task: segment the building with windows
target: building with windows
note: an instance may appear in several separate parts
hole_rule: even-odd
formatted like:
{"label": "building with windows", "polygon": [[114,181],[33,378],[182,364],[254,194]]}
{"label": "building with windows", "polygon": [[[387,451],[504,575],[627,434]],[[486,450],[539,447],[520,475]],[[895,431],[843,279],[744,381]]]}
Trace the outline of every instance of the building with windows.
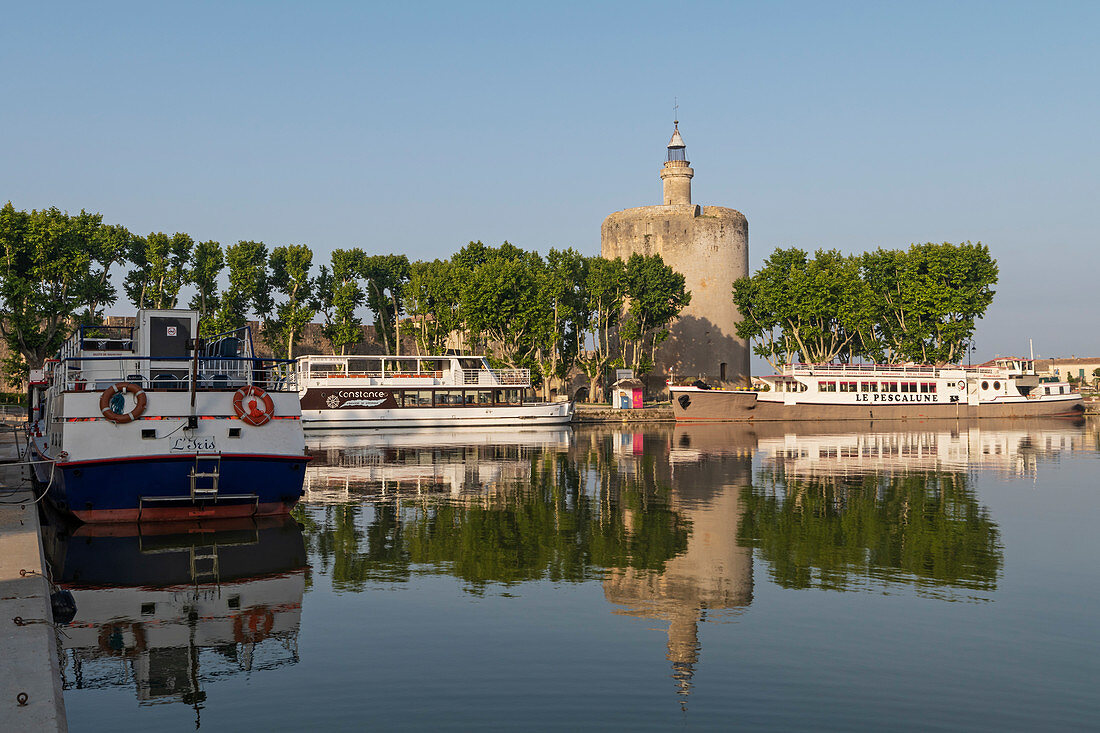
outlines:
{"label": "building with windows", "polygon": [[1100,367],[1100,357],[1035,359],[1035,370],[1041,376],[1076,381],[1086,385],[1097,386],[1099,378],[1095,373]]}

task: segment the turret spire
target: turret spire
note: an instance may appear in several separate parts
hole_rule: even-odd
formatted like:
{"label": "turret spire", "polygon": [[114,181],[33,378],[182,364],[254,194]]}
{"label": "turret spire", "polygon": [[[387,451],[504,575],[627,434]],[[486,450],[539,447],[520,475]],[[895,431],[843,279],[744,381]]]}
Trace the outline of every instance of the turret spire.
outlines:
{"label": "turret spire", "polygon": [[674,119],[674,131],[667,146],[667,160],[661,173],[661,177],[663,181],[663,205],[676,205],[691,204],[690,182],[694,172],[686,158],[686,145],[678,129],[678,119]]}

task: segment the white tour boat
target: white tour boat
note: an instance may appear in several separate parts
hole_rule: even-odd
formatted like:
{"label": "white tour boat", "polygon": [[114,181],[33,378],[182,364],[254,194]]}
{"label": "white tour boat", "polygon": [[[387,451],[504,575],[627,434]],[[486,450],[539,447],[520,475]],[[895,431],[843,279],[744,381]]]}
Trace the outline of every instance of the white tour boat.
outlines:
{"label": "white tour boat", "polygon": [[55,505],[84,522],[125,522],[284,514],[300,499],[307,460],[293,361],[255,358],[248,328],[205,340],[197,338],[198,312],[184,310],[138,310],[135,326],[83,326],[62,346],[59,355],[31,374],[29,402],[30,451],[36,460],[35,477]]}
{"label": "white tour boat", "polygon": [[572,421],[573,402],[531,402],[531,372],[526,369],[492,369],[483,356],[323,356],[311,355],[298,358],[297,381],[300,391],[303,426],[308,429],[345,428],[375,428],[517,425],[561,425]]}
{"label": "white tour boat", "polygon": [[763,391],[710,389],[703,386],[669,386],[675,418],[679,421],[731,420],[805,420],[852,419],[869,420],[944,418],[1003,418],[1080,416],[1083,412],[1083,399],[1068,383],[1041,378],[1035,373],[1033,360],[1017,358],[997,359],[992,366],[977,367],[918,365],[789,365],[779,374],[762,377]]}

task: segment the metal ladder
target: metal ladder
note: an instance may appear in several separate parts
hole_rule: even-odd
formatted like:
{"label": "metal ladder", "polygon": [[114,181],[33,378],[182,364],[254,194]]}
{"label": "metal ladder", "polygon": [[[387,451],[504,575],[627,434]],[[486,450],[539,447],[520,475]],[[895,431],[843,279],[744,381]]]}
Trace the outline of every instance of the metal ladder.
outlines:
{"label": "metal ladder", "polygon": [[221,453],[209,455],[196,454],[194,465],[189,476],[191,497],[193,500],[210,499],[217,499],[219,487]]}
{"label": "metal ladder", "polygon": [[[218,548],[216,544],[205,546],[191,546],[190,551],[190,567],[192,583],[197,587],[207,578],[213,585],[220,585],[220,573],[218,553]],[[209,563],[204,567],[203,563]]]}

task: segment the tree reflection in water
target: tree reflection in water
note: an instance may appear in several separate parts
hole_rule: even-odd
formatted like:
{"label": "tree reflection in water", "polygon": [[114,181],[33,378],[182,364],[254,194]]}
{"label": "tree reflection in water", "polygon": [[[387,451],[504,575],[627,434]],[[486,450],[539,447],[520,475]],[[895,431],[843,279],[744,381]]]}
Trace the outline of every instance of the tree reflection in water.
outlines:
{"label": "tree reflection in water", "polygon": [[330,575],[335,589],[357,591],[370,584],[407,581],[414,572],[445,573],[462,579],[470,592],[481,593],[489,583],[510,584],[533,580],[579,581],[598,576],[605,568],[629,567],[660,572],[665,562],[686,548],[690,524],[670,506],[668,477],[661,481],[652,456],[642,461],[641,471],[623,472],[613,451],[611,435],[574,450],[534,449],[527,451],[525,476],[454,495],[395,496],[368,504],[353,499],[346,503],[298,510],[310,552],[319,559],[320,571]]}
{"label": "tree reflection in water", "polygon": [[418,574],[444,574],[459,577],[470,594],[529,581],[576,582],[598,579],[615,614],[668,622],[666,655],[680,703],[686,706],[702,651],[700,623],[738,617],[753,603],[753,556],[766,563],[768,575],[784,588],[856,590],[903,584],[935,597],[951,598],[993,592],[1002,563],[999,532],[969,485],[966,473],[935,470],[796,477],[779,464],[753,478],[753,459],[769,426],[679,426],[645,432],[580,430],[556,444],[466,445],[459,449],[429,445],[384,451],[359,446],[342,464],[335,446],[322,455],[331,463],[310,468],[317,501],[298,508],[315,571],[331,577],[334,589],[354,592],[409,580]]}
{"label": "tree reflection in water", "polygon": [[[839,590],[861,590],[873,585],[911,584],[923,594],[954,599],[958,590],[987,593],[995,590],[1003,559],[999,530],[985,507],[981,506],[964,472],[918,472],[900,475],[877,473],[846,477],[796,477],[785,475],[781,468],[760,473],[756,485],[741,490],[745,512],[740,524],[739,543],[757,549],[768,564],[769,576],[782,587]],[[983,598],[967,592],[964,597]]]}

